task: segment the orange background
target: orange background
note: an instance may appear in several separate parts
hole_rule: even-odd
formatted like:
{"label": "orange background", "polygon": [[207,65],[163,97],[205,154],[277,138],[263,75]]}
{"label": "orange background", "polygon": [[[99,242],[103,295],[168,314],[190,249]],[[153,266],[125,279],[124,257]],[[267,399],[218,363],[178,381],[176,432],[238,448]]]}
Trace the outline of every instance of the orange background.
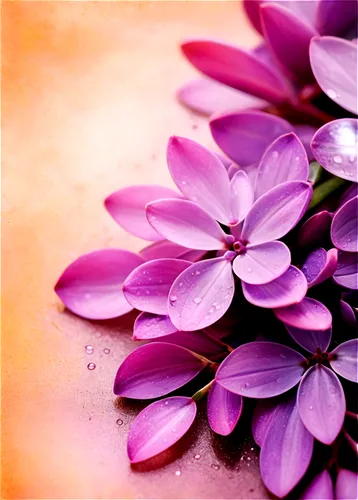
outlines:
{"label": "orange background", "polygon": [[[208,145],[210,141],[206,120],[192,115],[174,100],[175,88],[196,74],[179,53],[178,42],[188,36],[212,36],[252,46],[256,39],[237,2],[6,2],[2,4],[3,220],[2,226],[2,498],[262,498],[266,496],[258,475],[256,448],[238,436],[238,441],[215,439],[201,418],[190,434],[172,454],[145,468],[130,468],[126,455],[126,433],[138,407],[116,401],[112,393],[112,383],[118,365],[134,345],[130,337],[133,315],[107,323],[85,321],[63,311],[52,287],[63,269],[81,253],[108,246],[139,250],[144,243],[122,231],[105,212],[102,200],[113,191],[134,182],[171,184],[164,160],[167,139],[171,134],[187,135]],[[85,344],[94,346],[94,354],[85,354]],[[89,362],[96,362],[96,369],[90,372],[86,367]]]}

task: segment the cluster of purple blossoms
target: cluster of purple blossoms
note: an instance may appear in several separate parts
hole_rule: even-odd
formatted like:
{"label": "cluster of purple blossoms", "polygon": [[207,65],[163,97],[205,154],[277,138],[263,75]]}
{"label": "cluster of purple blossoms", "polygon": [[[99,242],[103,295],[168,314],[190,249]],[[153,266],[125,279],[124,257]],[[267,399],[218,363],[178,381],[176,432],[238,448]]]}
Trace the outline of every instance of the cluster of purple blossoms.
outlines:
{"label": "cluster of purple blossoms", "polygon": [[[356,385],[358,378],[357,308],[358,304],[358,137],[356,71],[357,45],[338,36],[351,39],[357,16],[357,3],[332,0],[275,3],[251,0],[243,3],[253,24],[264,35],[265,44],[250,52],[212,41],[185,42],[183,52],[200,71],[214,79],[191,83],[180,91],[180,97],[189,107],[208,114],[228,108],[255,107],[264,111],[235,111],[212,118],[210,125],[214,139],[225,154],[213,152],[189,138],[171,137],[167,150],[167,164],[177,190],[152,185],[125,187],[105,199],[106,210],[123,229],[152,243],[138,254],[118,249],[103,249],[80,257],[63,272],[54,289],[69,310],[78,315],[93,320],[105,320],[123,315],[134,309],[140,312],[134,324],[133,339],[142,343],[123,361],[114,380],[114,393],[118,396],[143,400],[159,399],[146,407],[131,424],[128,440],[128,454],[131,464],[147,460],[169,448],[187,432],[196,417],[197,402],[207,396],[207,417],[212,431],[226,437],[236,428],[248,398],[257,402],[252,417],[252,434],[260,450],[260,469],[265,486],[278,497],[284,497],[300,483],[302,498],[344,499],[357,497],[357,476],[351,464],[356,462],[357,444],[346,420],[356,420]],[[323,446],[329,450],[321,464],[311,458],[314,450]],[[348,468],[340,464],[340,452],[346,446],[352,455]],[[200,384],[192,396],[186,395],[194,383]]]}

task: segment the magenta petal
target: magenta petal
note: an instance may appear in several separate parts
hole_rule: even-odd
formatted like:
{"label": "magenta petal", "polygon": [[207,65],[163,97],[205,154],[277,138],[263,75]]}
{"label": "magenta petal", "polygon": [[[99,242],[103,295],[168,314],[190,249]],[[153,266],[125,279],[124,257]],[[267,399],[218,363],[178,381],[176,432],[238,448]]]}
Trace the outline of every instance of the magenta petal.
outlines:
{"label": "magenta petal", "polygon": [[169,393],[181,387],[194,378],[206,365],[205,360],[199,357],[194,353],[182,347],[176,345],[160,342],[153,342],[139,347],[129,354],[122,363],[117,372],[114,384],[114,394],[130,398],[139,399],[150,399],[160,397]]}
{"label": "magenta petal", "polygon": [[346,252],[358,252],[358,195],[344,204],[335,214],[332,221],[331,232],[331,238],[333,243],[337,248]]}
{"label": "magenta petal", "polygon": [[295,304],[284,308],[279,308],[274,310],[276,317],[284,323],[289,326],[305,330],[326,330],[330,328],[332,323],[332,316],[330,312],[323,304],[316,300],[305,297],[299,304]]}
{"label": "magenta petal", "polygon": [[132,310],[132,306],[127,302],[122,291],[122,284],[132,270],[144,262],[140,256],[128,251],[116,249],[105,249],[82,255],[65,269],[55,286],[55,291],[67,308],[77,315],[90,319],[108,319],[120,316]]}
{"label": "magenta petal", "polygon": [[262,6],[260,10],[261,18],[261,23],[266,42],[276,60],[279,62],[289,75],[303,81],[312,80],[313,77],[310,65],[309,52],[309,47],[311,38],[319,33],[300,17],[288,9],[276,3],[269,3]]}
{"label": "magenta petal", "polygon": [[181,245],[199,250],[218,250],[225,247],[225,243],[227,236],[223,231],[220,226],[207,212],[191,201],[183,200],[168,199],[166,200],[160,200],[148,204],[146,209],[149,222],[167,239]]}
{"label": "magenta petal", "polygon": [[[161,337],[167,336],[177,331],[177,329],[171,322],[169,316],[163,315],[158,315],[145,312],[141,312],[136,319],[133,329],[133,339],[138,340],[142,340],[155,339]],[[166,342],[167,340],[162,339]]]}
{"label": "magenta petal", "polygon": [[310,57],[312,69],[315,77],[319,85],[326,94],[335,102],[352,113],[357,114],[357,92],[356,88],[357,68],[357,45],[346,40],[339,38],[329,36],[325,37],[316,37],[312,39],[310,47]]}
{"label": "magenta petal", "polygon": [[312,151],[317,161],[329,172],[334,175],[353,182],[358,182],[358,161],[357,157],[358,137],[358,119],[344,118],[327,123],[316,132],[312,139]]}
{"label": "magenta petal", "polygon": [[180,275],[174,282],[170,291],[168,306],[170,319],[179,330],[189,331],[202,329],[212,324],[224,315],[231,303],[234,293],[234,280],[232,272],[231,261],[223,257],[199,262],[194,264]]}
{"label": "magenta petal", "polygon": [[333,350],[330,354],[330,358],[334,358],[329,360],[329,362],[334,371],[345,379],[358,383],[358,339],[352,339],[341,344]]}
{"label": "magenta petal", "polygon": [[190,109],[199,113],[209,116],[215,113],[222,113],[234,109],[238,111],[246,109],[259,109],[268,105],[267,102],[235,89],[215,81],[207,79],[200,79],[189,82],[179,89],[177,95],[180,102]]}
{"label": "magenta petal", "polygon": [[199,260],[205,255],[206,251],[202,250],[193,250],[171,242],[166,240],[162,240],[154,243],[146,247],[140,251],[140,255],[146,260],[153,260],[163,258],[177,258],[190,261],[194,261]]}
{"label": "magenta petal", "polygon": [[358,476],[355,472],[345,469],[339,469],[336,481],[335,488],[335,500],[355,500],[358,496]]}
{"label": "magenta petal", "polygon": [[160,341],[181,346],[207,358],[212,360],[227,353],[227,348],[223,343],[207,334],[202,330],[197,331],[192,331],[188,332],[184,331],[176,331],[176,332],[161,338]]}
{"label": "magenta petal", "polygon": [[309,369],[305,374],[302,379],[298,389],[297,400],[300,416],[306,428],[316,439],[325,444],[331,444],[336,438],[342,428],[346,409],[346,403],[343,389],[340,382],[333,371],[320,364],[317,364]]}
{"label": "magenta petal", "polygon": [[276,409],[272,423],[262,445],[260,456],[260,469],[262,478],[265,485],[270,491],[280,498],[286,496],[296,485],[304,475],[309,465],[312,454],[314,441],[312,436],[305,428],[300,418],[294,396],[289,399],[282,402]]}
{"label": "magenta petal", "polygon": [[290,266],[286,272],[278,278],[264,285],[252,285],[242,282],[242,287],[245,298],[251,303],[259,307],[266,308],[275,308],[288,306],[302,301],[306,294],[307,290],[307,281],[304,275],[300,270],[293,266]]}
{"label": "magenta petal", "polygon": [[291,91],[284,79],[276,72],[260,60],[254,53],[246,51],[238,47],[210,40],[194,40],[183,43],[181,47],[184,54],[191,63],[200,71],[207,76],[224,84],[275,104],[281,104],[289,99]]}
{"label": "magenta petal", "polygon": [[286,325],[285,325],[288,332],[295,341],[302,347],[308,351],[312,353],[316,352],[317,348],[320,348],[322,352],[325,352],[329,346],[331,340],[332,334],[332,328],[325,330],[305,330]]}
{"label": "magenta petal", "polygon": [[[305,490],[302,496],[301,495],[302,500],[334,500],[334,496],[332,480],[330,475],[328,471],[324,470],[313,479]],[[324,1],[320,3],[325,3]]]}
{"label": "magenta petal", "polygon": [[232,220],[236,223],[240,223],[246,216],[250,209],[253,203],[254,199],[254,194],[252,185],[248,176],[243,170],[238,170],[234,175],[231,180],[230,187],[230,204],[232,216]]}
{"label": "magenta petal", "polygon": [[278,239],[284,236],[294,227],[304,214],[312,196],[312,188],[309,183],[300,181],[290,181],[279,185],[273,188],[256,201],[252,207],[245,220],[242,234],[242,238],[253,244],[258,244]]}
{"label": "magenta petal", "polygon": [[262,447],[265,438],[267,434],[269,428],[274,418],[275,412],[278,404],[277,399],[273,398],[271,399],[258,400],[253,413],[251,425],[252,425],[252,431],[253,437],[255,441],[258,446]]}
{"label": "magenta petal", "polygon": [[308,218],[300,229],[298,237],[298,242],[301,247],[309,246],[313,246],[319,244],[329,233],[331,225],[332,219],[332,214],[327,211],[322,211]]}
{"label": "magenta petal", "polygon": [[106,198],[105,202],[105,206],[107,210],[116,222],[128,232],[145,240],[156,241],[163,239],[161,235],[156,232],[146,219],[145,207],[147,203],[157,199],[168,198],[173,198],[180,197],[179,193],[165,187],[152,185],[139,185],[137,186],[130,186],[115,192]]}
{"label": "magenta petal", "polygon": [[228,390],[240,395],[252,398],[269,398],[284,393],[293,387],[299,382],[304,370],[302,364],[306,360],[303,356],[292,349],[282,345],[270,342],[254,342],[242,345],[233,351],[221,364],[216,374],[216,379],[218,383]]}
{"label": "magenta petal", "polygon": [[256,198],[258,198],[274,187],[284,182],[298,180],[307,181],[309,170],[307,155],[301,142],[294,133],[289,133],[278,138],[270,145],[264,154],[258,167],[255,188],[255,192]]}
{"label": "magenta petal", "polygon": [[227,225],[231,222],[230,197],[230,183],[227,172],[221,161],[209,150],[196,142],[189,139],[174,136],[170,139],[167,150],[167,161],[170,172],[174,181],[185,197],[195,202],[217,220]]}
{"label": "magenta petal", "polygon": [[308,256],[302,267],[302,271],[307,280],[309,288],[315,286],[332,277],[337,267],[338,251],[334,248],[327,251],[322,248],[318,248]]}
{"label": "magenta petal", "polygon": [[331,35],[335,36],[344,35],[345,31],[357,20],[357,2],[354,0],[339,1],[335,0],[320,0],[317,6],[316,22],[318,30],[322,35]]}
{"label": "magenta petal", "polygon": [[349,252],[345,252],[339,251],[338,256],[338,260],[337,269],[333,276],[334,281],[338,284],[344,287],[354,290],[358,290],[358,253]]}
{"label": "magenta petal", "polygon": [[151,404],[141,411],[132,423],[128,437],[127,452],[131,463],[136,463],[146,460],[155,456],[167,449],[175,443],[188,431],[194,420],[196,415],[196,404],[191,398],[179,396],[175,396],[157,401]]}
{"label": "magenta petal", "polygon": [[232,433],[237,424],[242,412],[243,401],[242,397],[227,390],[215,382],[214,382],[208,394],[207,407],[207,413],[209,425],[214,432],[220,435],[226,436]]}
{"label": "magenta petal", "polygon": [[262,35],[262,31],[260,15],[260,4],[265,0],[243,0],[243,6],[247,15],[248,16],[251,23],[257,31]]}
{"label": "magenta petal", "polygon": [[218,145],[231,159],[242,167],[248,166],[259,162],[266,148],[276,139],[282,135],[292,131],[293,127],[284,119],[259,111],[247,111],[245,112],[238,112],[226,113],[211,120],[210,123],[211,132],[215,141]]}
{"label": "magenta petal", "polygon": [[345,191],[340,199],[339,204],[339,208],[345,204],[346,202],[355,197],[358,195],[358,184],[354,183],[356,184],[351,184],[347,190]]}
{"label": "magenta petal", "polygon": [[271,241],[273,242],[264,243],[260,245],[253,245],[247,248],[246,252],[237,256],[233,263],[233,270],[238,277],[250,285],[260,285],[271,282],[286,272],[289,267],[291,259],[290,252],[287,246],[283,243],[279,241]]}
{"label": "magenta petal", "polygon": [[186,269],[193,264],[184,260],[172,259],[158,259],[143,264],[134,270],[125,281],[123,285],[123,292],[128,302],[136,309],[147,312],[162,315],[167,315],[167,304],[169,291],[175,279]]}

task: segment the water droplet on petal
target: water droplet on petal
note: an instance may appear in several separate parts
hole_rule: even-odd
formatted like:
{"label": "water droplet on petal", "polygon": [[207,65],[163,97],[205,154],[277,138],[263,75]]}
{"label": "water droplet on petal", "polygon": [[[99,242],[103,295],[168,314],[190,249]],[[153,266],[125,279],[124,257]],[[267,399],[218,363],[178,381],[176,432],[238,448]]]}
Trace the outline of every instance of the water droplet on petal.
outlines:
{"label": "water droplet on petal", "polygon": [[96,368],[96,364],[94,363],[89,363],[87,366],[88,370],[92,370],[91,371],[95,369]]}
{"label": "water droplet on petal", "polygon": [[105,354],[109,354],[110,353],[110,349],[108,348],[104,348],[103,351]]}
{"label": "water droplet on petal", "polygon": [[168,298],[170,298],[170,302],[175,302],[177,300],[177,296],[173,295]]}
{"label": "water droplet on petal", "polygon": [[123,420],[119,418],[120,419],[117,419],[116,423],[118,426],[122,426],[124,422],[123,421]]}
{"label": "water droplet on petal", "polygon": [[220,469],[220,466],[217,464],[211,464],[211,468],[217,471],[218,470]]}
{"label": "water droplet on petal", "polygon": [[336,155],[333,157],[333,161],[338,164],[341,164],[343,160],[341,156],[342,155]]}
{"label": "water droplet on petal", "polygon": [[328,97],[331,97],[329,98],[333,99],[337,98],[337,94],[336,91],[335,91],[332,89],[328,89],[326,93],[327,93]]}
{"label": "water droplet on petal", "polygon": [[86,354],[93,354],[94,350],[93,346],[89,345],[86,345],[85,348]]}
{"label": "water droplet on petal", "polygon": [[181,475],[181,471],[177,470],[175,473],[176,476],[180,476]]}
{"label": "water droplet on petal", "polygon": [[253,270],[249,267],[250,268],[247,268],[248,273],[251,273],[252,271]]}
{"label": "water droplet on petal", "polygon": [[194,457],[195,460],[200,460],[201,456],[200,454],[196,454]]}
{"label": "water droplet on petal", "polygon": [[200,304],[202,300],[202,298],[200,297],[195,297],[193,300],[194,303],[196,304]]}

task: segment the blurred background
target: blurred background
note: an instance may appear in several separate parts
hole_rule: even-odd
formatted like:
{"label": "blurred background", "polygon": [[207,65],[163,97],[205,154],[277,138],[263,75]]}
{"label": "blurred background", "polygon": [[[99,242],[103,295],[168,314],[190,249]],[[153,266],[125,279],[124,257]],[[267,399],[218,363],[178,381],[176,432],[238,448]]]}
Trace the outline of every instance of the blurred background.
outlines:
{"label": "blurred background", "polygon": [[209,146],[211,141],[206,119],[194,116],[175,101],[176,88],[197,74],[180,54],[178,43],[185,38],[195,36],[214,37],[249,47],[257,43],[257,36],[246,20],[240,3],[235,1],[145,2],[3,1],[2,6],[2,57],[3,161],[2,184],[2,498],[31,499],[60,498],[267,498],[258,475],[257,451],[252,441],[245,439],[245,422],[229,439],[214,438],[204,420],[199,418],[196,427],[175,449],[144,467],[131,468],[126,455],[126,439],[130,422],[141,407],[117,401],[112,392],[112,383],[119,364],[135,345],[131,338],[133,314],[111,322],[89,322],[64,311],[52,289],[66,265],[83,253],[105,247],[120,247],[136,251],[146,244],[125,233],[104,210],[103,199],[112,192],[132,183],[158,183],[171,186],[165,162],[166,142],[171,134],[187,136]]}

